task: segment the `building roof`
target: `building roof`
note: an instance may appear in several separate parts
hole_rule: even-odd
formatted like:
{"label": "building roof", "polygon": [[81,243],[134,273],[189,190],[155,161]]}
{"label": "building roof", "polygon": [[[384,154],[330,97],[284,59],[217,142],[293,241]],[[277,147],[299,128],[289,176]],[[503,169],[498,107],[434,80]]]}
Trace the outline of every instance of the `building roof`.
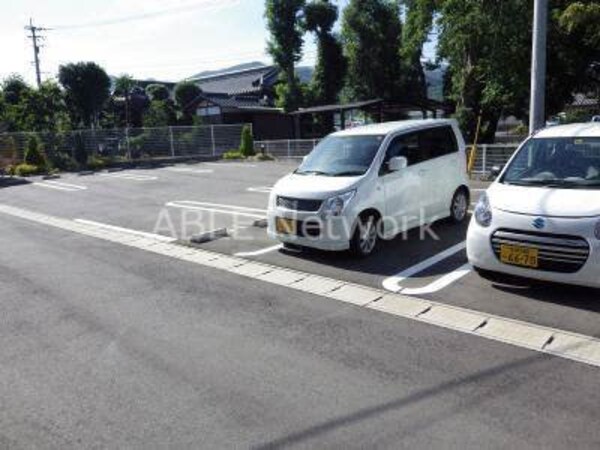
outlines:
{"label": "building roof", "polygon": [[538,132],[535,136],[537,138],[573,137],[600,137],[600,123],[589,122],[587,123],[577,123],[564,125],[560,125],[546,128]]}
{"label": "building roof", "polygon": [[373,100],[362,101],[344,104],[328,105],[319,106],[307,108],[301,108],[297,111],[293,112],[292,114],[299,115],[317,113],[330,112],[345,111],[355,109],[359,109],[381,103],[384,101],[380,99],[371,99]]}
{"label": "building roof", "polygon": [[196,83],[206,93],[222,93],[231,95],[244,94],[256,94],[261,93],[264,89],[273,87],[277,80],[278,70],[273,66],[265,66],[213,75],[189,79]]}
{"label": "building roof", "polygon": [[422,120],[409,120],[372,124],[344,130],[334,133],[338,136],[365,135],[386,135],[393,132],[406,131],[413,129],[424,128],[436,125],[449,125],[456,124],[456,119],[424,119]]}

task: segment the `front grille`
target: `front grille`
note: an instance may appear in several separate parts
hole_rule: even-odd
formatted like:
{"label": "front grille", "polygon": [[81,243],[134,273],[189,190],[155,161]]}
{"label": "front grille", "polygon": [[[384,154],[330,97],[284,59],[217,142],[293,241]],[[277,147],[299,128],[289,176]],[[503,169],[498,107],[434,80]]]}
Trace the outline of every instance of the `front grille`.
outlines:
{"label": "front grille", "polygon": [[299,211],[311,212],[315,212],[319,210],[323,201],[319,200],[300,199],[288,197],[278,196],[277,199],[277,206],[290,210]]}
{"label": "front grille", "polygon": [[574,273],[580,270],[584,266],[588,259],[590,254],[590,248],[588,243],[583,237],[507,229],[500,229],[494,233],[491,239],[493,250],[499,260],[502,244],[532,248],[538,250],[539,254],[539,266],[536,270],[563,273]]}

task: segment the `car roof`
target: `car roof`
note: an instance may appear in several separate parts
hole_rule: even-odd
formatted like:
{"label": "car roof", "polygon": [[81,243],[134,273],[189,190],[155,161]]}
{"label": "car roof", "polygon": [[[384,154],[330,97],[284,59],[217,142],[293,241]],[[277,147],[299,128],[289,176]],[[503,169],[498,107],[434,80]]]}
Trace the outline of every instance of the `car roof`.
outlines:
{"label": "car roof", "polygon": [[578,123],[555,126],[543,129],[536,134],[534,138],[544,138],[567,137],[600,137],[600,123],[589,122],[585,123]]}
{"label": "car roof", "polygon": [[332,134],[336,136],[372,135],[386,135],[397,132],[413,130],[423,128],[428,128],[432,126],[447,125],[452,125],[457,123],[455,119],[422,119],[420,120],[407,120],[392,122],[387,122],[367,125],[343,130]]}

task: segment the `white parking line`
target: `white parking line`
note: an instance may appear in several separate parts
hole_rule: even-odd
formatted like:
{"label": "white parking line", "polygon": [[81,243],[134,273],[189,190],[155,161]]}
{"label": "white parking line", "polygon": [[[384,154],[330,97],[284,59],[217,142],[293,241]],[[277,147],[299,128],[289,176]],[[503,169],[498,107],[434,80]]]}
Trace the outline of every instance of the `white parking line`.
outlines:
{"label": "white parking line", "polygon": [[104,177],[121,179],[133,181],[149,181],[158,180],[158,177],[145,175],[141,174],[123,173],[103,173],[99,175]]}
{"label": "white parking line", "polygon": [[78,191],[87,190],[86,186],[77,185],[49,180],[38,182],[33,183],[33,185],[46,188],[64,191],[74,192]]}
{"label": "white parking line", "polygon": [[400,292],[405,295],[409,295],[413,296],[431,294],[439,291],[445,288],[467,275],[472,271],[472,266],[469,264],[465,264],[459,268],[439,278],[435,281],[426,286],[419,288],[406,288],[401,290]]}
{"label": "white parking line", "polygon": [[272,191],[273,187],[271,186],[262,186],[258,187],[251,187],[247,188],[247,191],[251,192],[264,193],[269,193]]}
{"label": "white parking line", "polygon": [[248,252],[239,252],[234,254],[234,256],[244,257],[257,256],[269,253],[280,249],[283,248],[283,244],[280,244],[269,247],[260,250]]}
{"label": "white parking line", "polygon": [[267,211],[262,209],[244,207],[235,205],[220,204],[207,202],[185,201],[174,201],[166,204],[166,206],[175,208],[193,210],[212,212],[247,217],[258,219],[265,219]]}
{"label": "white parking line", "polygon": [[[382,284],[385,289],[392,292],[398,292],[407,293],[400,284],[405,280],[417,274],[422,272],[457,253],[466,249],[466,240],[449,248],[440,253],[429,258],[397,274],[385,279]],[[428,293],[436,292],[467,274],[461,272],[461,276],[457,278],[454,272],[445,276],[433,283],[421,289],[429,289]]]}
{"label": "white parking line", "polygon": [[78,223],[89,225],[99,228],[126,233],[137,236],[150,238],[158,241],[165,242],[175,242],[177,239],[166,236],[153,233],[149,233],[130,229],[120,227],[99,222],[83,219],[75,219],[74,221]]}

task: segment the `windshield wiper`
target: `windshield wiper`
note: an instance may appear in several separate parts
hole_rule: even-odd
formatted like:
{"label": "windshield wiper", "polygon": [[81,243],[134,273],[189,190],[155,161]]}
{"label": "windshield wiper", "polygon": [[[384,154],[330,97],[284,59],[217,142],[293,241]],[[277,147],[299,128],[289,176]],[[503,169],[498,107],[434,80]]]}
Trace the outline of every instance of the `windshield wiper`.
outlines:
{"label": "windshield wiper", "polygon": [[344,176],[359,176],[364,175],[365,172],[363,171],[347,171],[343,172],[340,172],[331,174],[331,176],[337,177]]}
{"label": "windshield wiper", "polygon": [[506,180],[505,183],[510,185],[525,186],[536,186],[552,188],[565,188],[572,189],[570,188],[578,189],[576,188],[596,187],[600,186],[600,184],[595,182],[593,183],[587,183],[573,180],[555,179],[544,180],[528,179],[524,179],[520,180]]}

